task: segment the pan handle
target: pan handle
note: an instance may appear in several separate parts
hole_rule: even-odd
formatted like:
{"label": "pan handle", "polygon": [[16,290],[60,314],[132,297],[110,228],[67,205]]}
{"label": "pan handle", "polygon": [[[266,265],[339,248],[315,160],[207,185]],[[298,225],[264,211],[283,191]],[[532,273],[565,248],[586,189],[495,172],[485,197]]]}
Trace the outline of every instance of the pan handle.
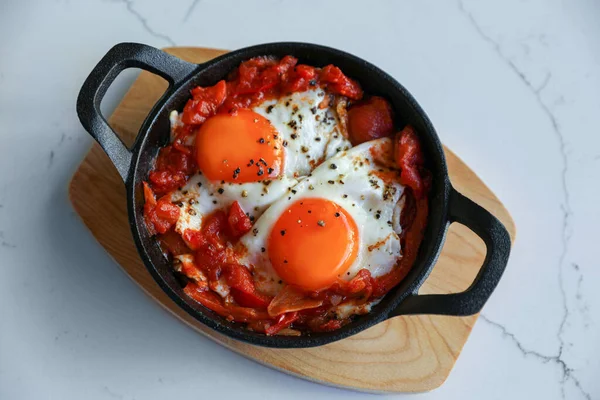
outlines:
{"label": "pan handle", "polygon": [[510,237],[506,229],[499,220],[486,210],[452,188],[449,205],[449,223],[458,222],[468,227],[484,241],[487,249],[487,253],[483,264],[474,281],[468,289],[461,293],[447,294],[431,294],[423,295],[413,294],[401,302],[399,306],[389,314],[388,318],[400,315],[427,314],[458,316],[467,316],[479,313],[499,282],[507,264],[511,246]]}
{"label": "pan handle", "polygon": [[172,88],[184,81],[195,72],[199,66],[182,60],[153,47],[136,43],[119,43],[109,50],[92,71],[85,81],[79,93],[77,101],[77,113],[82,124],[89,133],[101,146],[117,169],[124,182],[129,179],[132,160],[132,152],[122,141],[109,125],[100,110],[100,104],[108,89],[118,75],[127,68],[139,68],[160,76],[169,82],[169,86],[163,97],[170,96]]}

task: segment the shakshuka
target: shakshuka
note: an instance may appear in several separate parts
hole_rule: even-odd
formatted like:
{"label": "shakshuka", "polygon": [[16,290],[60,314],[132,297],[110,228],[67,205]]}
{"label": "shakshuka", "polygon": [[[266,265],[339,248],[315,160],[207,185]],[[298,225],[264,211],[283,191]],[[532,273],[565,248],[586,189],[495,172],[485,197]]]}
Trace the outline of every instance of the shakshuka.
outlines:
{"label": "shakshuka", "polygon": [[321,68],[300,64],[292,55],[279,58],[264,56],[245,61],[225,79],[210,87],[195,87],[182,112],[171,111],[171,142],[161,149],[144,186],[144,215],[148,231],[156,237],[182,281],[186,295],[232,322],[244,324],[247,329],[269,335],[296,335],[336,330],[365,313],[404,278],[414,263],[427,220],[430,179],[417,133],[409,124],[399,129],[390,103],[384,98],[363,93],[360,84],[332,65]]}

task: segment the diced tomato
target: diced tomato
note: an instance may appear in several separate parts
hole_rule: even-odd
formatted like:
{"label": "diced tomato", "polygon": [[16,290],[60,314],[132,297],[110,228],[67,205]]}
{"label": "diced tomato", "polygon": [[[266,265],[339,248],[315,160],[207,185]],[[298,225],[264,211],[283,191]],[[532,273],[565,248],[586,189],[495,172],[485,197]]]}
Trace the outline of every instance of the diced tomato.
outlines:
{"label": "diced tomato", "polygon": [[207,272],[210,281],[217,281],[220,277],[223,265],[226,258],[226,254],[222,245],[211,243],[206,243],[197,250],[195,256],[195,264]]}
{"label": "diced tomato", "polygon": [[176,205],[172,204],[168,198],[163,197],[157,202],[156,209],[156,213],[157,217],[167,222],[171,225],[175,224],[179,217],[180,213],[180,209]]}
{"label": "diced tomato", "polygon": [[417,198],[421,198],[424,193],[424,185],[419,170],[424,165],[424,158],[418,138],[412,126],[407,125],[402,131],[396,134],[396,146],[395,153],[396,162],[401,171],[400,182],[404,185],[409,186],[413,191]]}
{"label": "diced tomato", "polygon": [[226,242],[229,235],[229,226],[228,217],[226,213],[222,210],[218,210],[206,217],[202,227],[202,232],[206,240],[213,243],[218,242],[222,244]]}
{"label": "diced tomato", "polygon": [[210,280],[215,281],[219,279],[222,267],[226,259],[226,251],[225,243],[227,242],[228,234],[227,232],[228,228],[227,215],[221,210],[219,210],[205,217],[201,231],[188,230],[184,231],[183,237],[186,242],[192,249],[196,250],[195,260],[197,265],[207,271]]}
{"label": "diced tomato", "polygon": [[296,320],[298,319],[298,315],[295,311],[290,313],[287,313],[280,316],[275,324],[270,326],[265,329],[265,333],[268,335],[274,335],[282,330],[282,329],[287,328]]}
{"label": "diced tomato", "polygon": [[238,201],[234,201],[229,211],[228,220],[231,235],[235,238],[237,238],[243,235],[249,231],[252,227],[252,223],[249,217],[245,214],[240,205]]}
{"label": "diced tomato", "polygon": [[292,56],[286,54],[274,68],[277,72],[278,74],[282,76],[284,80],[288,78],[286,74],[293,69],[296,65],[298,61],[298,59]]}
{"label": "diced tomato", "polygon": [[277,59],[270,57],[256,57],[241,63],[237,71],[236,84],[233,91],[235,95],[256,93],[260,91],[267,90],[275,86],[279,80],[277,73],[269,69],[277,64]]}
{"label": "diced tomato", "polygon": [[169,171],[174,173],[181,172],[186,175],[190,175],[195,172],[196,167],[194,159],[192,155],[174,148],[173,146],[166,146],[160,150],[159,154],[156,161],[156,169]]}
{"label": "diced tomato", "polygon": [[216,114],[218,108],[224,103],[227,93],[227,87],[225,81],[221,79],[218,83],[211,87],[202,87],[198,86],[191,91],[192,97],[185,106],[182,117],[182,121],[184,124],[197,125],[204,123],[208,118]]}
{"label": "diced tomato", "polygon": [[394,126],[391,106],[386,100],[380,97],[375,96],[366,100],[351,107],[348,111],[348,131],[352,144],[356,145],[364,142],[383,137],[390,136],[394,133]]}
{"label": "diced tomato", "polygon": [[177,221],[179,217],[179,208],[171,203],[167,196],[164,197],[156,201],[153,191],[147,183],[143,181],[145,199],[144,212],[144,218],[147,226],[152,227],[150,230],[152,234],[158,233],[163,234],[167,232]]}
{"label": "diced tomato", "polygon": [[156,170],[150,172],[149,177],[149,181],[157,194],[165,194],[178,188],[186,184],[186,178],[185,174],[181,172],[173,173],[169,171],[164,171]]}
{"label": "diced tomato", "polygon": [[150,214],[150,221],[152,222],[157,233],[164,234],[176,223],[179,216],[179,208],[167,202],[159,200],[156,207]]}
{"label": "diced tomato", "polygon": [[228,264],[224,266],[224,275],[228,284],[233,288],[235,288],[245,293],[253,293],[256,291],[253,280],[252,276],[249,270],[243,266],[235,264]]}
{"label": "diced tomato", "polygon": [[269,299],[263,296],[258,293],[247,293],[231,287],[230,292],[231,294],[237,304],[244,307],[250,307],[255,308],[266,309],[269,303]]}
{"label": "diced tomato", "polygon": [[206,242],[203,235],[201,231],[197,230],[189,229],[185,229],[181,237],[188,247],[193,250],[198,250],[201,246],[205,244]]}
{"label": "diced tomato", "polygon": [[174,132],[174,139],[171,147],[181,153],[188,155],[188,156],[192,154],[193,146],[193,137],[190,141],[190,137],[194,136],[197,130],[195,125],[187,125],[183,124],[183,125],[177,127]]}
{"label": "diced tomato", "polygon": [[185,185],[189,176],[195,171],[196,167],[195,162],[191,154],[181,152],[177,150],[172,146],[166,146],[160,150],[159,154],[156,160],[156,167],[149,175],[149,181],[152,185],[153,190],[158,194],[165,194]]}
{"label": "diced tomato", "polygon": [[245,307],[266,308],[271,301],[270,297],[258,292],[255,286],[254,281],[250,272],[246,267],[235,264],[228,264],[224,266],[223,275],[225,278],[227,283],[231,288],[231,293],[235,301],[240,305]]}
{"label": "diced tomato", "polygon": [[327,84],[327,88],[333,93],[342,95],[354,100],[359,100],[363,97],[363,92],[359,84],[355,81],[345,76],[339,68],[332,65],[327,65],[321,70],[320,77],[321,81]]}
{"label": "diced tomato", "polygon": [[306,65],[297,65],[293,70],[289,72],[287,80],[283,87],[283,92],[288,93],[299,92],[308,90],[312,86],[316,86],[317,82],[318,75],[316,70],[314,67]]}

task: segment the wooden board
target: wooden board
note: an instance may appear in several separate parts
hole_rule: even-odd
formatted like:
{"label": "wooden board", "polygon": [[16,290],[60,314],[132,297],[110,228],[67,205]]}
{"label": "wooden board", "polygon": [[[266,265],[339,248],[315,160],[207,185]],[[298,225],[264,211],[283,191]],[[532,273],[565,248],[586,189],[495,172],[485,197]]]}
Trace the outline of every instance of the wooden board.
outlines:
{"label": "wooden board", "polygon": [[[412,316],[394,318],[352,337],[322,347],[305,349],[268,349],[235,341],[213,331],[191,318],[164,294],[146,270],[136,251],[129,229],[124,186],[116,170],[98,145],[94,145],[70,182],[70,198],[76,211],[93,234],[133,280],[152,298],[192,328],[234,351],[267,366],[307,379],[326,384],[358,390],[380,392],[419,392],[437,388],[446,380],[469,335],[477,317]],[[465,227],[455,224],[450,229],[442,254],[431,275],[421,289],[421,293],[448,293],[462,291],[471,284],[484,258],[485,247],[482,241]],[[166,88],[166,82],[157,76],[142,72],[111,117],[110,122],[126,143],[131,143],[147,113]],[[452,181],[457,189],[496,215],[505,225],[514,239],[515,227],[508,212],[494,195],[483,183],[456,155],[446,149],[447,160]],[[203,62],[225,52],[220,50],[197,48],[169,48],[168,52],[192,62]]]}

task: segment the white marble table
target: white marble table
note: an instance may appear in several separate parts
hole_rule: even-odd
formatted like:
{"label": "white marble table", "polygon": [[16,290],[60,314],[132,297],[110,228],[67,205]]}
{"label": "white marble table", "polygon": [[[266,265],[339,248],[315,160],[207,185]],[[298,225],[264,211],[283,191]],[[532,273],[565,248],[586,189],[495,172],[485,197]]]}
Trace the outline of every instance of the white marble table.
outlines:
{"label": "white marble table", "polygon": [[[281,374],[244,359],[196,334],[155,305],[125,276],[78,220],[67,199],[67,182],[91,143],[75,115],[75,98],[84,79],[101,56],[116,42],[137,41],[157,46],[196,45],[232,49],[263,42],[289,40],[317,42],[347,50],[381,66],[408,87],[429,114],[446,144],[471,165],[504,202],[516,220],[518,235],[507,273],[484,311],[446,384],[416,399],[600,399],[600,246],[598,201],[600,190],[600,2],[592,0],[422,1],[228,1],[206,0],[158,1],[5,1],[0,2],[0,377],[0,399],[82,399],[246,398],[351,399],[373,396],[321,386]],[[105,101],[109,113],[132,78],[129,73]]]}

